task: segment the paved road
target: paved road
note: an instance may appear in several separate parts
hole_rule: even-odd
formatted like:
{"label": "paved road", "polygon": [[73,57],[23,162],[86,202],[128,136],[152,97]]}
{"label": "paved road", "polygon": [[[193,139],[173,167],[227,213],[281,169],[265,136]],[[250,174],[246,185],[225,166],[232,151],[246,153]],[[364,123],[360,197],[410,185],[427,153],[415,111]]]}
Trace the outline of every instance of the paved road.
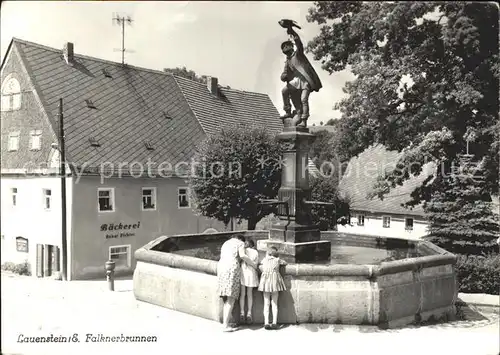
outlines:
{"label": "paved road", "polygon": [[[136,301],[133,296],[131,280],[116,281],[116,292],[108,292],[104,281],[86,281],[62,282],[2,274],[2,354],[46,355],[67,354],[87,354],[96,355],[107,354],[258,354],[262,353],[311,354],[315,352],[338,354],[364,354],[405,355],[410,354],[499,355],[499,320],[498,311],[469,309],[465,311],[467,320],[444,324],[383,331],[373,327],[330,325],[309,325],[289,326],[277,331],[267,331],[259,327],[243,329],[233,333],[222,333],[217,323]],[[157,342],[129,343],[100,343],[86,342],[87,334],[110,336],[157,336]],[[79,343],[18,343],[19,337],[78,335]]]}

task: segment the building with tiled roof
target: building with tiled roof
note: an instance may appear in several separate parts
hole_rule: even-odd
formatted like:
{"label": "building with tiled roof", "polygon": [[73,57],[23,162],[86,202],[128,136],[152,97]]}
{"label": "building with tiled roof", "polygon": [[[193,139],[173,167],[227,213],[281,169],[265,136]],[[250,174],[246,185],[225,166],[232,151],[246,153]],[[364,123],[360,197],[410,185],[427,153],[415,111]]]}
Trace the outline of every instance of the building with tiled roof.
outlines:
{"label": "building with tiled roof", "polygon": [[402,186],[394,187],[382,200],[377,197],[369,198],[368,195],[372,192],[377,179],[387,171],[393,170],[402,153],[387,150],[382,144],[375,144],[349,161],[346,170],[339,183],[339,192],[350,200],[351,220],[351,225],[339,226],[339,230],[349,233],[377,235],[389,237],[398,237],[415,239],[426,235],[428,223],[421,205],[410,208],[402,206],[411,200],[411,194],[434,170],[435,166],[432,162],[425,165],[422,173],[404,182]]}
{"label": "building with tiled roof", "polygon": [[160,71],[141,68],[77,54],[72,43],[67,43],[63,49],[56,49],[13,38],[1,66],[2,114],[1,166],[2,170],[2,259],[9,258],[15,261],[29,260],[34,275],[46,276],[59,269],[59,259],[63,236],[61,225],[62,218],[61,179],[57,176],[59,165],[59,106],[62,99],[67,176],[66,181],[68,279],[104,277],[104,264],[109,258],[116,262],[118,272],[130,272],[135,266],[133,251],[160,235],[202,232],[206,230],[222,230],[227,227],[194,214],[189,204],[187,183],[182,175],[193,154],[195,145],[207,136],[230,124],[251,124],[265,127],[273,133],[283,129],[278,112],[267,95],[225,88],[218,85],[216,78],[208,78],[208,83],[204,84]]}
{"label": "building with tiled roof", "polygon": [[[32,93],[25,93],[33,96],[43,108],[48,130],[44,134],[43,141],[56,141],[56,136],[50,136],[48,132],[57,133],[59,99],[63,97],[66,158],[74,166],[98,166],[103,162],[139,162],[145,164],[149,159],[156,162],[167,161],[173,165],[189,160],[193,153],[193,142],[201,141],[208,134],[214,133],[222,127],[236,123],[264,126],[274,132],[281,130],[282,124],[278,112],[267,95],[224,88],[219,86],[216,78],[210,78],[207,85],[160,71],[140,68],[81,55],[73,54],[69,61],[65,60],[63,51],[20,40],[14,38],[7,53],[15,52],[18,60],[29,74]],[[40,163],[46,161],[51,149],[50,145],[38,152],[26,151],[21,154],[2,153],[2,166],[11,169],[22,168],[26,157]],[[90,139],[95,140],[98,146],[91,144]],[[145,145],[150,143],[152,150]]]}

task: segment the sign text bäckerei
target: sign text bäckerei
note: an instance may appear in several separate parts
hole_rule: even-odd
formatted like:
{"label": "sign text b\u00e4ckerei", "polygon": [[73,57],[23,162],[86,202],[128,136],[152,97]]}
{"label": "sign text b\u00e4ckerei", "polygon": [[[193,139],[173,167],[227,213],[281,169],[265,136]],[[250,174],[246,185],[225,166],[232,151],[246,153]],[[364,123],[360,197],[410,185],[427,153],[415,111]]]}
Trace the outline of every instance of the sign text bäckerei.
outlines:
{"label": "sign text b\u00e4ckerei", "polygon": [[122,232],[120,231],[130,230],[134,230],[140,228],[140,221],[134,224],[125,224],[121,222],[119,223],[109,223],[101,224],[100,229],[101,232],[105,232],[116,231],[120,233],[110,234],[106,234],[106,239],[129,237],[135,236],[135,233],[131,232]]}

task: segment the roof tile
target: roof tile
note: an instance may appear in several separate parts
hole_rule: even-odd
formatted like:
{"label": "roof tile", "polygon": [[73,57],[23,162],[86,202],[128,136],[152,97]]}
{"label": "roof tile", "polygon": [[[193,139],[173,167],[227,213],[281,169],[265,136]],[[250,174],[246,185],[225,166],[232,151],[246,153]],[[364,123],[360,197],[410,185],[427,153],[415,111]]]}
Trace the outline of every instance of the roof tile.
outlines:
{"label": "roof tile", "polygon": [[[219,87],[219,95],[212,95],[205,84],[163,72],[131,66],[76,54],[74,63],[70,65],[66,63],[60,50],[13,38],[11,47],[16,46],[24,61],[48,114],[52,126],[57,133],[59,99],[63,97],[67,161],[80,166],[97,166],[106,162],[116,164],[135,161],[144,164],[150,159],[157,159],[156,163],[167,162],[173,165],[190,159],[194,152],[193,147],[208,134],[215,134],[223,127],[236,123],[266,127],[272,134],[282,131],[282,124],[278,112],[268,95]],[[147,150],[144,144],[145,139],[154,142],[155,150]],[[94,147],[88,142],[91,136],[100,142],[100,147]],[[88,108],[85,100],[92,100],[96,108]],[[111,74],[112,78],[104,76],[103,69]],[[166,113],[171,119],[165,118]]]}
{"label": "roof tile", "polygon": [[367,149],[358,156],[351,159],[345,172],[339,184],[339,189],[342,194],[348,196],[351,200],[351,210],[364,211],[375,213],[408,214],[422,216],[424,213],[422,206],[418,205],[411,209],[401,205],[411,200],[410,194],[419,186],[420,186],[427,177],[433,173],[434,169],[433,163],[428,163],[424,168],[421,174],[413,177],[408,180],[402,185],[392,189],[382,200],[376,197],[368,200],[367,195],[371,192],[379,176],[383,176],[385,171],[394,169],[395,165],[402,154],[395,151],[390,151],[380,144],[375,144]]}
{"label": "roof tile", "polygon": [[[45,102],[53,126],[57,128],[58,99],[63,97],[67,156],[76,165],[94,165],[109,162],[115,163],[137,161],[144,163],[149,158],[174,159],[168,163],[175,164],[181,159],[188,159],[192,154],[193,145],[202,140],[205,133],[212,133],[231,122],[247,122],[253,120],[255,124],[267,124],[273,120],[275,129],[282,129],[277,112],[268,96],[225,89],[221,90],[223,98],[218,98],[210,94],[205,85],[163,72],[129,66],[75,54],[75,63],[68,66],[59,50],[20,40],[14,39],[15,44],[21,51]],[[155,151],[147,150],[144,144],[145,139],[155,142]],[[101,144],[99,148],[91,146],[88,139],[94,136]],[[86,102],[89,98],[96,105],[95,109],[88,108]],[[111,74],[112,78],[104,76],[103,69]],[[171,119],[164,118],[165,112]]]}
{"label": "roof tile", "polygon": [[211,94],[208,88],[205,84],[194,81],[184,78],[176,77],[177,82],[190,106],[207,134],[214,134],[222,127],[237,123],[248,125],[255,125],[266,127],[272,132],[276,133],[282,131],[282,123],[278,111],[268,96],[264,94],[255,93],[220,87],[219,88],[221,98]]}

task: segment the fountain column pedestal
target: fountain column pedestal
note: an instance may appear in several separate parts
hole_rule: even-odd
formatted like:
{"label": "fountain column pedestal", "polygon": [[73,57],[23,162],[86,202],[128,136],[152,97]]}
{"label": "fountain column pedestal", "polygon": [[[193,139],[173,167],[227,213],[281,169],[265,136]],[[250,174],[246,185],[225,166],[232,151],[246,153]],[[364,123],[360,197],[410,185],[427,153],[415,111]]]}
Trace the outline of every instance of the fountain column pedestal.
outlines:
{"label": "fountain column pedestal", "polygon": [[310,206],[306,202],[310,197],[308,164],[309,160],[308,153],[310,144],[315,137],[309,133],[309,129],[305,127],[285,127],[283,132],[278,135],[278,139],[283,142],[284,147],[281,186],[278,193],[278,201],[287,202],[287,206],[279,204],[278,211],[281,220],[271,227],[269,239],[258,241],[258,250],[266,250],[271,246],[276,247],[281,258],[290,263],[303,263],[317,261],[325,261],[330,259],[331,245],[330,241],[320,241],[320,229],[311,222]]}

